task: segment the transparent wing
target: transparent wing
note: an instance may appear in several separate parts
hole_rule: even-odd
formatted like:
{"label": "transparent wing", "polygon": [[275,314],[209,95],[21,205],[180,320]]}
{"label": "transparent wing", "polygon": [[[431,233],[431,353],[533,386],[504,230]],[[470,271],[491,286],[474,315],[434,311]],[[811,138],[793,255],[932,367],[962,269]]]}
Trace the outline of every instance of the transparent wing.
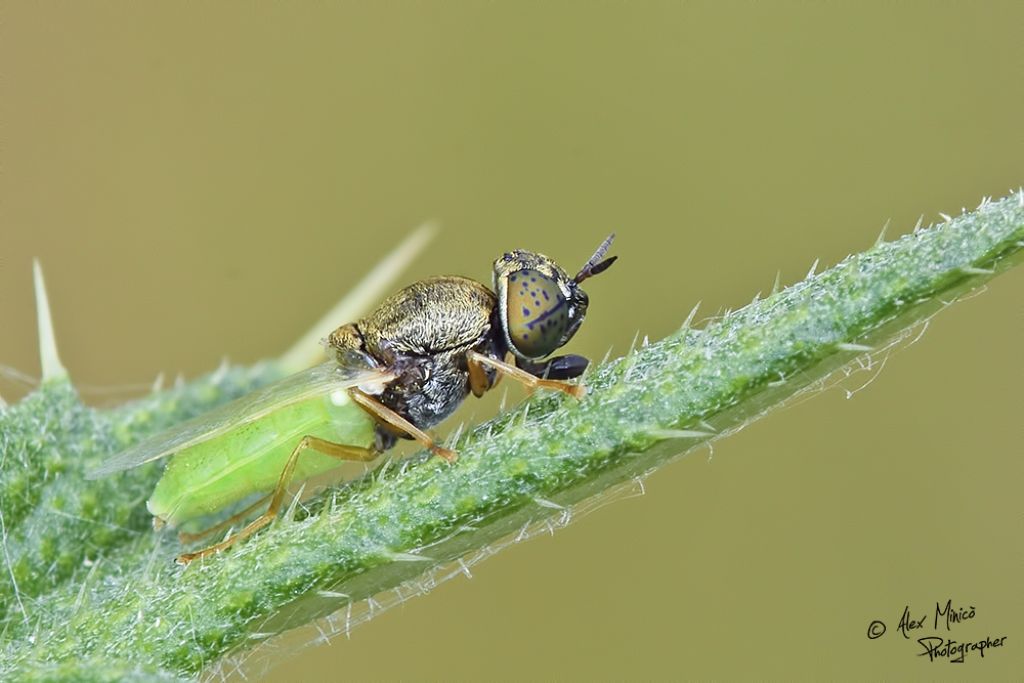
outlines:
{"label": "transparent wing", "polygon": [[282,407],[337,390],[390,379],[392,375],[364,364],[340,365],[333,360],[292,375],[221,406],[138,443],[119,453],[86,473],[86,478],[93,479],[138,466],[211,439],[241,425],[255,421]]}

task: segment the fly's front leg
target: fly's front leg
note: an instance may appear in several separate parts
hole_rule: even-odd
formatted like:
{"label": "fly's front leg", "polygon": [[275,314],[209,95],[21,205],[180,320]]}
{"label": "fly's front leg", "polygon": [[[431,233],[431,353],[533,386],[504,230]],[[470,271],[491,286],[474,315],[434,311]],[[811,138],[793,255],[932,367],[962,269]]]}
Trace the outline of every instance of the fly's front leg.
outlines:
{"label": "fly's front leg", "polygon": [[313,436],[307,435],[301,439],[292,452],[281,474],[277,485],[271,497],[271,502],[264,514],[242,529],[221,542],[196,552],[183,554],[176,559],[179,564],[187,564],[192,561],[221,551],[256,532],[273,521],[279,511],[296,466],[299,455],[307,449],[311,449],[323,454],[342,460],[368,462],[377,458],[380,453],[371,449],[336,443]]}
{"label": "fly's front leg", "polygon": [[585,394],[585,387],[581,384],[574,384],[566,381],[551,379],[543,379],[517,367],[500,360],[487,356],[476,351],[468,351],[467,360],[471,374],[478,370],[474,370],[474,366],[487,366],[519,382],[532,389],[542,388],[560,391],[580,400]]}
{"label": "fly's front leg", "polygon": [[357,389],[351,389],[350,394],[354,400],[374,416],[410,436],[436,455],[443,458],[449,462],[454,462],[457,458],[457,454],[452,450],[438,446],[428,434],[397,413],[369,395]]}
{"label": "fly's front leg", "polygon": [[543,363],[537,363],[516,358],[516,366],[539,378],[548,379],[564,380],[577,378],[583,374],[589,365],[589,360],[582,356],[572,354],[563,356],[554,357]]}
{"label": "fly's front leg", "polygon": [[493,388],[501,378],[501,374],[495,374],[493,382],[488,374],[486,367],[483,364],[472,362],[471,363],[467,357],[468,378],[470,389],[477,398],[481,397],[489,390]]}

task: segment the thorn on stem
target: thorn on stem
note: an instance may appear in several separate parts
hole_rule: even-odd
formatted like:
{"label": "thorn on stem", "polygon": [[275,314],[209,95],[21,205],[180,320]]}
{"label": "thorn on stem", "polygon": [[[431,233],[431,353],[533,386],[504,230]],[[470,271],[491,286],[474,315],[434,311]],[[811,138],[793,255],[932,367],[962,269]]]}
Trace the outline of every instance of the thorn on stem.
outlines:
{"label": "thorn on stem", "polygon": [[67,377],[67,372],[60,360],[57,349],[51,313],[41,266],[37,258],[33,260],[33,267],[34,285],[36,298],[38,331],[42,381],[62,379]]}
{"label": "thorn on stem", "polygon": [[698,301],[691,310],[689,314],[685,320],[682,326],[684,330],[689,328],[693,320],[694,319],[701,304],[701,301]]}
{"label": "thorn on stem", "polygon": [[319,362],[323,352],[317,342],[339,325],[354,321],[387,294],[387,290],[399,275],[423,250],[440,229],[437,223],[427,222],[414,229],[401,243],[390,252],[340,301],[318,321],[279,358],[280,365],[291,371],[298,371]]}
{"label": "thorn on stem", "polygon": [[874,244],[875,247],[884,243],[886,234],[891,222],[891,218],[887,219],[880,232]]}

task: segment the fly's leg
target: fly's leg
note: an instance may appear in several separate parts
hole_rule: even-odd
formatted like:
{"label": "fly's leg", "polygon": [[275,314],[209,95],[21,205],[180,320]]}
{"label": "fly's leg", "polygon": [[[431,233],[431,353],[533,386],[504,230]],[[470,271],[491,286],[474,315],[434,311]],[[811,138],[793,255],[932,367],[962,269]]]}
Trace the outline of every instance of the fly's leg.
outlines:
{"label": "fly's leg", "polygon": [[261,498],[251,505],[240,512],[219,523],[195,533],[179,532],[178,537],[180,542],[184,544],[189,544],[218,533],[233,526],[248,516],[271,500],[273,494],[271,493]]}
{"label": "fly's leg", "polygon": [[542,363],[537,363],[519,358],[516,359],[516,366],[539,378],[564,380],[573,379],[581,376],[589,365],[589,360],[582,356],[570,354],[552,358]]}
{"label": "fly's leg", "polygon": [[265,513],[242,529],[221,542],[196,552],[183,554],[176,559],[179,564],[187,564],[192,561],[221,551],[252,534],[271,523],[276,517],[284,500],[286,491],[294,472],[299,455],[308,448],[329,456],[348,461],[368,462],[377,458],[379,453],[372,449],[340,444],[308,435],[303,437],[293,450],[280,476],[276,487],[271,497],[271,502]]}
{"label": "fly's leg", "polygon": [[523,384],[530,389],[542,388],[560,391],[578,399],[582,398],[585,394],[585,386],[581,384],[576,384],[561,380],[545,379],[539,378],[528,372],[505,362],[485,355],[475,351],[469,351],[466,356],[471,375],[474,371],[474,366],[488,366],[501,373]]}
{"label": "fly's leg", "polygon": [[469,386],[473,394],[478,398],[482,397],[486,392],[494,388],[501,379],[502,374],[496,374],[492,382],[486,370],[485,366],[479,363],[467,362]]}
{"label": "fly's leg", "polygon": [[374,416],[410,436],[436,455],[450,462],[454,462],[457,458],[457,454],[452,450],[438,446],[428,434],[394,411],[372,397],[356,389],[351,389],[350,394],[355,401]]}

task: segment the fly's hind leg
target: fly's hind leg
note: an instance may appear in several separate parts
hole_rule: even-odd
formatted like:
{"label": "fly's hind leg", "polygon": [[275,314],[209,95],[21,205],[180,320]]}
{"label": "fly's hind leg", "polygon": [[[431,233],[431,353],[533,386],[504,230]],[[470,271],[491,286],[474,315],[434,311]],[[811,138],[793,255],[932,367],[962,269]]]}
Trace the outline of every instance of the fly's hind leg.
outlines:
{"label": "fly's hind leg", "polygon": [[353,389],[349,391],[353,399],[372,415],[413,438],[433,453],[449,462],[453,462],[457,459],[457,455],[454,451],[437,445],[429,434],[418,428],[408,420],[369,395],[357,389]]}
{"label": "fly's hind leg", "polygon": [[196,552],[183,554],[177,558],[178,564],[187,564],[192,561],[221,551],[252,534],[271,523],[276,517],[284,500],[286,491],[294,472],[298,458],[306,449],[311,449],[323,454],[343,460],[352,461],[368,462],[377,458],[379,453],[372,449],[340,444],[312,436],[304,436],[293,450],[280,476],[276,487],[270,498],[270,503],[266,511],[261,516],[239,531],[233,534],[221,542]]}
{"label": "fly's hind leg", "polygon": [[466,354],[471,377],[474,373],[479,373],[480,366],[487,366],[523,384],[530,389],[542,388],[560,391],[578,399],[582,398],[585,394],[585,386],[561,380],[539,378],[528,372],[513,365],[485,355],[475,351],[470,351]]}

